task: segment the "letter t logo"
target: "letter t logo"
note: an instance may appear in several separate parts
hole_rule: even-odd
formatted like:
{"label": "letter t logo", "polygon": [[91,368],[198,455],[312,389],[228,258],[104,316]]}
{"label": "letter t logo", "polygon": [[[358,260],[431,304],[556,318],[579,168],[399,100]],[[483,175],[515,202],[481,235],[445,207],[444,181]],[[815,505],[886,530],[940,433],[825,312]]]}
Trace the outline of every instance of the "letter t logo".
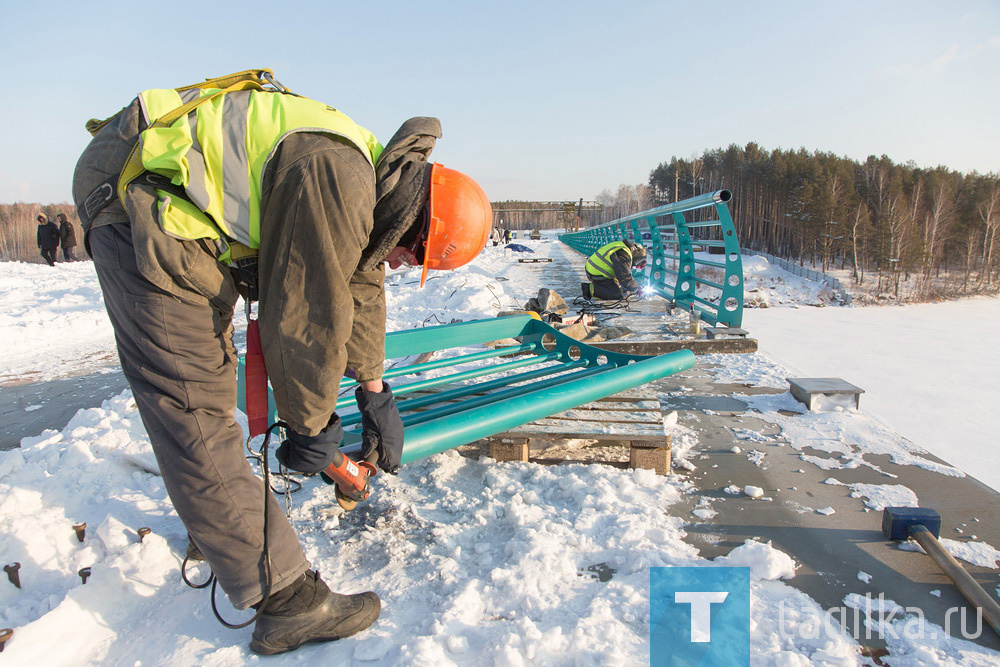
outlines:
{"label": "letter t logo", "polygon": [[711,642],[711,616],[710,612],[712,603],[722,603],[728,596],[728,592],[677,592],[673,595],[675,603],[691,604],[691,624],[690,633],[692,642]]}

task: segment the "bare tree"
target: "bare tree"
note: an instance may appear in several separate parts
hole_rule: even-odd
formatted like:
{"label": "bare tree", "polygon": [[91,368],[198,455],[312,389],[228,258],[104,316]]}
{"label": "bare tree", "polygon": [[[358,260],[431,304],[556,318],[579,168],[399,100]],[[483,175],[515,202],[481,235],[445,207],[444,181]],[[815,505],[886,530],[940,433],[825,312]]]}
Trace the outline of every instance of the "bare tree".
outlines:
{"label": "bare tree", "polygon": [[859,261],[859,244],[863,244],[867,237],[867,228],[870,222],[870,215],[868,210],[864,203],[860,202],[856,207],[852,218],[851,227],[852,258],[853,264],[853,277],[857,284],[861,285],[864,281],[864,264]]}
{"label": "bare tree", "polygon": [[594,199],[604,206],[606,222],[631,215],[653,207],[653,190],[649,186],[641,184],[637,185],[627,185],[623,184],[618,186],[614,194],[606,188]]}
{"label": "bare tree", "polygon": [[992,282],[993,260],[993,254],[997,231],[1000,226],[1000,184],[994,183],[985,199],[978,205],[978,213],[985,227],[985,232],[983,237],[982,258],[982,266],[977,284],[981,286]]}
{"label": "bare tree", "polygon": [[942,181],[932,188],[930,196],[930,205],[925,217],[924,235],[925,260],[923,265],[924,289],[927,289],[932,270],[939,266],[939,260],[943,243],[955,213],[954,200],[954,192],[951,184]]}

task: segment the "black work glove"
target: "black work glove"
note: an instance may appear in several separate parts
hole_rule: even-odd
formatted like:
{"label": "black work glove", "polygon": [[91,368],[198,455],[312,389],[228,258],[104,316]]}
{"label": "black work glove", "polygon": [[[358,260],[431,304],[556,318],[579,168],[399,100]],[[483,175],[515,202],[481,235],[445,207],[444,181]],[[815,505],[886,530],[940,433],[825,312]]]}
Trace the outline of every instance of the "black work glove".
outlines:
{"label": "black work glove", "polygon": [[339,417],[335,413],[327,426],[322,432],[314,436],[304,436],[290,429],[286,429],[286,438],[277,449],[275,455],[279,462],[289,469],[304,473],[314,473],[322,471],[332,463],[336,451],[341,444],[343,433]]}
{"label": "black work glove", "polygon": [[360,385],[355,392],[359,409],[362,416],[362,459],[367,460],[374,452],[378,453],[377,466],[389,474],[396,474],[401,462],[404,438],[404,427],[394,397],[388,384],[383,381],[383,392],[366,392]]}

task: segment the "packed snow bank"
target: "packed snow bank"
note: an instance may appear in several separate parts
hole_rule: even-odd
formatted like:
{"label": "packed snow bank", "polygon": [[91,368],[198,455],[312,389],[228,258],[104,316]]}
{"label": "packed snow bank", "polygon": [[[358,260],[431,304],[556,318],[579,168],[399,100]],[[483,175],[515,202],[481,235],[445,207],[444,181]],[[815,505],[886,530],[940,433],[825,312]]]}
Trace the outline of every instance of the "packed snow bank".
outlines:
{"label": "packed snow bank", "polygon": [[[3,263],[3,276],[0,280],[0,383],[15,381],[40,381],[118,368],[113,330],[107,316],[93,262],[87,261],[49,265],[17,262]],[[500,310],[519,309],[528,298],[536,296],[539,288],[535,274],[523,270],[508,250],[490,246],[462,271],[432,272],[425,288],[419,287],[421,269],[403,267],[386,275],[387,329],[393,331],[447,323],[456,319],[467,320],[495,317]],[[571,251],[556,240],[531,241],[525,239],[526,244],[548,256],[564,257]],[[237,346],[243,344],[246,321],[243,302],[237,304],[234,322]]]}
{"label": "packed snow bank", "polygon": [[[766,308],[780,306],[807,305],[816,306],[839,305],[838,297],[834,290],[824,283],[808,280],[772,264],[764,256],[741,256],[744,276],[744,307],[749,308]],[[713,261],[711,256],[705,256],[709,261]]]}

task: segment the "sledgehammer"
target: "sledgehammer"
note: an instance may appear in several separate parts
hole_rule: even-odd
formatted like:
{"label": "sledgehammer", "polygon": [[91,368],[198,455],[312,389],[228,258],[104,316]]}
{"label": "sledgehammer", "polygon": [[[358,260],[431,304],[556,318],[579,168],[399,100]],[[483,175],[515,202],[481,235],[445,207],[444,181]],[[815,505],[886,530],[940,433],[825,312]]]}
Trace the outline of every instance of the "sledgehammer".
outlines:
{"label": "sledgehammer", "polygon": [[901,541],[913,538],[935,562],[946,576],[950,579],[970,604],[979,609],[989,626],[1000,636],[1000,606],[941,544],[938,539],[940,533],[941,517],[935,510],[925,508],[903,507],[886,507],[883,512],[882,531],[889,540]]}

